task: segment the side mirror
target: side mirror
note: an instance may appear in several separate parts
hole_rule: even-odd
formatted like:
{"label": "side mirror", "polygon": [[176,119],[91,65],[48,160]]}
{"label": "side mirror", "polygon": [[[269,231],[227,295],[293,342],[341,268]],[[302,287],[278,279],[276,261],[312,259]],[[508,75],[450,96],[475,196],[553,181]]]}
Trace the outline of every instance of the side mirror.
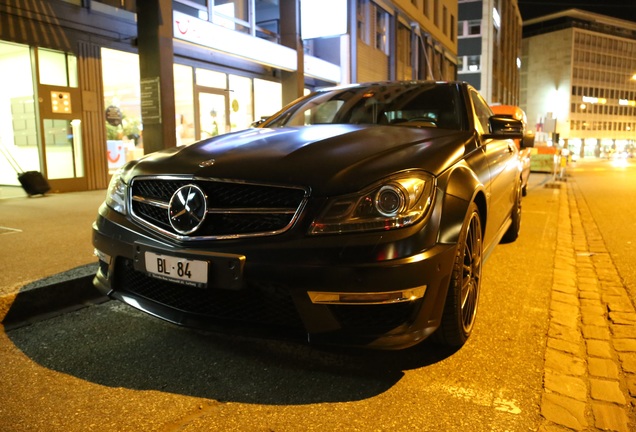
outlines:
{"label": "side mirror", "polygon": [[524,133],[524,125],[522,121],[512,119],[508,117],[495,115],[489,118],[490,133],[485,136],[486,138],[503,139],[523,139]]}
{"label": "side mirror", "polygon": [[522,140],[521,141],[521,147],[524,148],[530,148],[534,147],[535,137],[534,132],[530,131],[527,131],[524,135]]}
{"label": "side mirror", "polygon": [[270,118],[269,116],[262,116],[260,119],[253,122],[250,125],[251,128],[258,128]]}

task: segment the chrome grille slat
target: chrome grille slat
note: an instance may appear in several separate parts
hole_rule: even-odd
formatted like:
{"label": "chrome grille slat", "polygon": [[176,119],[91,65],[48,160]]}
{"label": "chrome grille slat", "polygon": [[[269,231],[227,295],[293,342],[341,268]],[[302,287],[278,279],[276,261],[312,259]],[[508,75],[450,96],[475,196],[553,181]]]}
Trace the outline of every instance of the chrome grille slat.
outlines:
{"label": "chrome grille slat", "polygon": [[156,207],[168,209],[169,205],[169,202],[161,201],[153,199],[146,198],[138,196],[133,196],[132,199],[134,201],[148,204]]}
{"label": "chrome grille slat", "polygon": [[[131,182],[129,196],[129,206],[133,220],[166,236],[180,240],[206,240],[274,235],[282,233],[291,228],[305,205],[309,192],[307,188],[249,183],[227,180],[172,176],[144,176],[134,178]],[[175,191],[188,184],[196,185],[204,191],[207,197],[208,206],[206,219],[197,231],[188,235],[181,235],[173,229],[169,219],[169,203]]]}
{"label": "chrome grille slat", "polygon": [[296,211],[296,209],[284,209],[262,208],[251,209],[247,208],[228,209],[218,208],[208,208],[207,213],[222,214],[294,214]]}

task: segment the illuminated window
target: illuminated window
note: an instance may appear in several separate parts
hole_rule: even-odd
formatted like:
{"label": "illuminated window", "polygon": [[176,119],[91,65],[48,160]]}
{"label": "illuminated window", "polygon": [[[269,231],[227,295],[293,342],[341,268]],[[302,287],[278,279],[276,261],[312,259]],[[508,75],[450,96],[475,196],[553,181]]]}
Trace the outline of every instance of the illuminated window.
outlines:
{"label": "illuminated window", "polygon": [[496,8],[493,8],[493,20],[495,28],[498,29],[501,27],[501,18]]}
{"label": "illuminated window", "polygon": [[47,85],[52,85],[70,87],[78,87],[77,70],[77,59],[72,53],[68,53],[40,48],[38,49],[39,71],[39,83]]}
{"label": "illuminated window", "polygon": [[[252,97],[252,81],[250,78],[233,75],[229,75],[230,95],[230,123],[231,131],[235,131],[247,129],[254,120]],[[278,94],[276,97],[281,98]]]}
{"label": "illuminated window", "polygon": [[[38,147],[39,143],[36,110],[37,98],[34,97],[32,67],[29,46],[0,42],[0,81],[11,85],[3,84],[0,93],[0,141],[5,150],[18,162],[22,169],[29,170],[40,170]],[[15,172],[5,157],[0,157],[0,184],[7,185],[19,185]]]}
{"label": "illuminated window", "polygon": [[198,68],[196,70],[196,84],[200,86],[222,89],[226,89],[227,85],[226,78],[226,74],[206,69]]}
{"label": "illuminated window", "polygon": [[176,130],[176,140],[177,146],[189,144],[195,141],[194,116],[193,77],[193,68],[185,65],[176,64],[173,66],[174,76],[175,100]]}
{"label": "illuminated window", "polygon": [[282,87],[280,83],[258,79],[254,79],[254,93],[255,97],[254,104],[254,118],[259,119],[263,117],[268,117],[279,111],[282,107]]}
{"label": "illuminated window", "polygon": [[480,57],[482,56],[468,56],[467,59],[467,69],[469,72],[473,72],[480,71]]}
{"label": "illuminated window", "polygon": [[107,137],[108,159],[108,168],[111,173],[128,161],[140,157],[143,153],[143,143],[141,139],[143,126],[141,122],[141,105],[139,65],[138,55],[106,48],[101,48],[104,104],[107,110],[105,124]]}

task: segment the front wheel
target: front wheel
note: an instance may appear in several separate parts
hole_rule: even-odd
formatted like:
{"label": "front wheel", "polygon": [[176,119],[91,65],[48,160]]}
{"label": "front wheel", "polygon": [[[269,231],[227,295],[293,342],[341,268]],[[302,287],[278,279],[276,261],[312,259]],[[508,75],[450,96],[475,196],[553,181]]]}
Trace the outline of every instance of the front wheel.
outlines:
{"label": "front wheel", "polygon": [[476,203],[471,203],[460,232],[450,284],[444,308],[441,324],[435,335],[437,341],[447,346],[460,347],[466,342],[472,331],[476,317],[481,280],[483,244],[481,219]]}

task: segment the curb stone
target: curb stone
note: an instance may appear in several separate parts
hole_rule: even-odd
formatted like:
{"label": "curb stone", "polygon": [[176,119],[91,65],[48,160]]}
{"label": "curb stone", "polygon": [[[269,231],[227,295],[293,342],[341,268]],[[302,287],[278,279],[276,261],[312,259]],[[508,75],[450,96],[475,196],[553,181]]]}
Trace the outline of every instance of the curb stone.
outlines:
{"label": "curb stone", "polygon": [[27,284],[16,294],[0,296],[0,313],[1,323],[7,328],[13,328],[25,325],[39,317],[56,313],[71,308],[77,308],[90,303],[102,302],[107,299],[93,286],[92,281],[97,270],[97,264],[88,264]]}

